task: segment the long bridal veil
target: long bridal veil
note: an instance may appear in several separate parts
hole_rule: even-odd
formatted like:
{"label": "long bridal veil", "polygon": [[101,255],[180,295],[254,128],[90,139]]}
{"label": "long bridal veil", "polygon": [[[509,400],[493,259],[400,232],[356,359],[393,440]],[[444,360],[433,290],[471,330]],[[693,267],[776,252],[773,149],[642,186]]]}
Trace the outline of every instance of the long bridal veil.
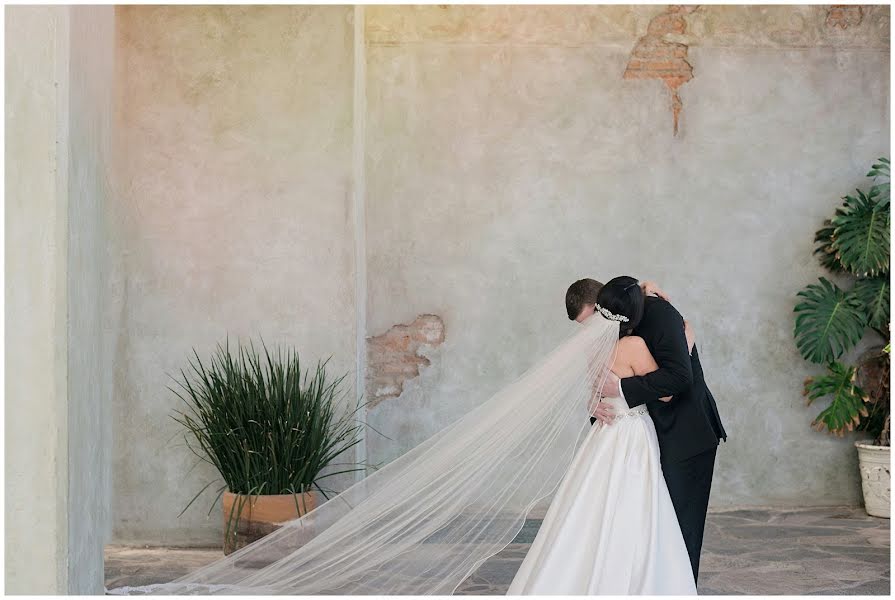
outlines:
{"label": "long bridal veil", "polygon": [[595,313],[585,324],[518,378],[475,409],[413,449],[304,516],[289,522],[273,533],[217,561],[169,583],[111,590],[114,594],[362,594],[405,595],[450,594],[488,558],[507,546],[520,530],[531,507],[556,489],[590,426],[589,410],[613,361],[618,337],[618,324]]}

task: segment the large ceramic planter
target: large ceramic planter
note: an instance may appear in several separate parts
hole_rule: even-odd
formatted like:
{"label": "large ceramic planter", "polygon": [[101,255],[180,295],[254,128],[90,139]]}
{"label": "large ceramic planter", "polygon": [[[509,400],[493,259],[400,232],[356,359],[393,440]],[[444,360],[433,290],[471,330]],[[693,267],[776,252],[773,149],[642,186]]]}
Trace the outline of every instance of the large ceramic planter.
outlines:
{"label": "large ceramic planter", "polygon": [[872,516],[890,518],[890,447],[874,445],[866,442],[855,442],[859,456],[859,467],[862,480],[862,486],[866,512]]}
{"label": "large ceramic planter", "polygon": [[224,553],[229,554],[275,531],[283,523],[302,516],[316,507],[316,495],[311,493],[295,494],[243,496],[226,491],[222,496],[224,532]]}

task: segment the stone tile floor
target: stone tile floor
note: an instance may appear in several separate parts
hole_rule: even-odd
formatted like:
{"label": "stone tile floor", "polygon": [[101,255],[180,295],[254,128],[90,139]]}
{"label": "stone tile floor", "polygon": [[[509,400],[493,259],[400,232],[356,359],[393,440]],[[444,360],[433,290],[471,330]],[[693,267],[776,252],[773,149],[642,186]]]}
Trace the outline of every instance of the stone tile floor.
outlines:
{"label": "stone tile floor", "polygon": [[[712,511],[707,521],[698,588],[700,595],[890,595],[890,520],[870,517],[860,508],[824,508],[809,509],[751,509]],[[170,581],[223,556],[219,549],[140,548],[109,545],[106,549],[106,588]],[[490,559],[460,586],[457,595],[500,595],[504,594],[539,527],[540,519],[529,519],[512,544]]]}

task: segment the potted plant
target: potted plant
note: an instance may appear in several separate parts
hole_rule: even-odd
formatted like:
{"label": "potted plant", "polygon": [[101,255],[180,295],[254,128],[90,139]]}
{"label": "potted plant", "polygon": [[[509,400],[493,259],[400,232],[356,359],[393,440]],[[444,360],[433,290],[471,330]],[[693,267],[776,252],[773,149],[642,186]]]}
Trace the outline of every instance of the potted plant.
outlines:
{"label": "potted plant", "polygon": [[[354,418],[361,405],[348,406],[341,385],[346,375],[332,379],[326,372],[326,362],[318,362],[314,373],[302,372],[297,352],[279,350],[273,355],[264,347],[264,361],[252,345],[246,348],[240,344],[236,353],[231,353],[228,341],[223,347],[219,344],[208,365],[203,364],[194,349],[195,361],[190,360],[190,377],[181,369],[178,390],[170,388],[188,407],[171,416],[185,428],[184,439],[188,448],[202,460],[213,465],[224,480],[211,507],[223,494],[224,552],[228,554],[275,530],[279,524],[296,518],[312,510],[316,505],[318,492],[328,499],[328,491],[320,483],[326,478],[363,469],[363,465],[349,461],[326,475],[321,474],[334,460],[359,442],[357,433],[363,425]],[[212,485],[213,480],[200,490],[180,513],[182,515],[199,496]]]}
{"label": "potted plant", "polygon": [[[889,517],[890,474],[889,469],[890,394],[889,389],[890,357],[890,289],[889,278],[890,244],[890,167],[888,158],[880,158],[866,176],[874,178],[874,184],[866,194],[858,188],[855,196],[845,195],[843,204],[815,235],[816,253],[822,265],[836,277],[847,289],[823,277],[798,293],[794,333],[796,344],[803,358],[826,367],[825,375],[806,378],[804,391],[808,404],[827,397],[830,403],[811,424],[819,431],[826,430],[841,437],[847,431],[865,431],[873,439],[856,442],[866,510],[872,516]],[[872,338],[869,348],[850,363],[842,357],[853,350],[869,331]]]}

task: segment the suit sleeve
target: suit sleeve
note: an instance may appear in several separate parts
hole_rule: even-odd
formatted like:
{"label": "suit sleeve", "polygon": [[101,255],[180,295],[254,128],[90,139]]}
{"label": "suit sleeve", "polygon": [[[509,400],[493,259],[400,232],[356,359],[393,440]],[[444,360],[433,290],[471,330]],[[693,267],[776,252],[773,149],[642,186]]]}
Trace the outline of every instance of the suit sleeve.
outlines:
{"label": "suit sleeve", "polygon": [[621,387],[625,401],[632,408],[645,404],[662,403],[658,398],[677,395],[692,384],[693,378],[691,359],[684,330],[683,318],[671,304],[663,302],[654,308],[655,314],[650,316],[655,320],[656,333],[648,345],[659,368],[647,375],[628,377],[621,380]]}

